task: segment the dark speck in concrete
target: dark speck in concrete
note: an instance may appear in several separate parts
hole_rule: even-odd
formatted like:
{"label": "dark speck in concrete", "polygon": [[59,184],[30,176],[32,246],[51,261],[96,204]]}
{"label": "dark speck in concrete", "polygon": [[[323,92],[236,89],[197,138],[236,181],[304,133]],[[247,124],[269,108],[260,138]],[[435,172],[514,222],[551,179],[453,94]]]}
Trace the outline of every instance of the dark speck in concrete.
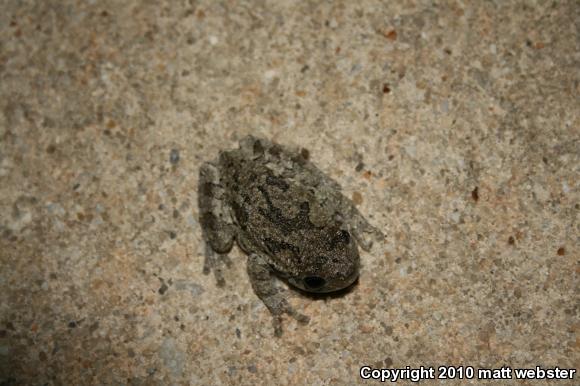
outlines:
{"label": "dark speck in concrete", "polygon": [[310,154],[309,150],[305,148],[301,148],[300,153],[301,156],[303,160],[308,160],[310,158]]}
{"label": "dark speck in concrete", "polygon": [[384,325],[383,326],[385,334],[389,336],[392,335],[393,331],[393,327],[392,326]]}
{"label": "dark speck in concrete", "polygon": [[171,164],[175,165],[179,162],[180,158],[180,154],[178,149],[172,149],[170,152],[170,158],[169,156],[170,162]]}
{"label": "dark speck in concrete", "polygon": [[472,198],[476,203],[479,200],[478,187],[476,187],[472,190],[471,194]]}

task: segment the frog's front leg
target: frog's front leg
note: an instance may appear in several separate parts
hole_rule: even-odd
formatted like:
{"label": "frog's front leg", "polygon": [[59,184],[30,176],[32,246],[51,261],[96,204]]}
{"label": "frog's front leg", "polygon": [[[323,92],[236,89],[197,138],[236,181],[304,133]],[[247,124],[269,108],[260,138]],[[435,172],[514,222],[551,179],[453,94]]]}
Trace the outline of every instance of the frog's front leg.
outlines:
{"label": "frog's front leg", "polygon": [[225,202],[225,191],[220,182],[219,169],[213,164],[208,162],[203,164],[200,169],[199,180],[198,202],[200,222],[205,246],[205,258],[203,270],[204,274],[208,274],[213,270],[217,283],[220,288],[226,284],[223,275],[223,269],[224,265],[229,266],[231,263],[227,253],[231,250],[235,235],[235,229],[230,212]]}
{"label": "frog's front leg", "polygon": [[288,303],[287,297],[285,291],[276,286],[276,278],[267,262],[256,253],[251,253],[248,258],[247,269],[250,280],[255,293],[267,307],[273,318],[273,324],[275,335],[282,336],[282,314],[286,313],[295,319],[300,323],[305,324],[309,323],[309,317],[298,312]]}
{"label": "frog's front leg", "polygon": [[357,242],[365,251],[369,251],[374,241],[380,241],[384,239],[384,234],[377,228],[373,226],[367,221],[350,200],[343,196],[340,202],[341,219],[348,227],[349,232],[354,236]]}

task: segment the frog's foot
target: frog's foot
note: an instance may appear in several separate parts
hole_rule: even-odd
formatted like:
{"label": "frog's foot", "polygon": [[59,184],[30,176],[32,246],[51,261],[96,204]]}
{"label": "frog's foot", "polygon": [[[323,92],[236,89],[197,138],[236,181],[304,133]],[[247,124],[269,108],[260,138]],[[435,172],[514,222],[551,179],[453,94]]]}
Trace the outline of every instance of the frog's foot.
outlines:
{"label": "frog's foot", "polygon": [[288,302],[286,292],[277,288],[275,279],[268,264],[258,254],[251,254],[248,259],[247,269],[254,291],[266,306],[270,312],[273,318],[273,324],[275,335],[279,337],[282,335],[282,315],[287,314],[295,319],[302,324],[307,324],[311,318],[296,311]]}
{"label": "frog's foot", "polygon": [[373,241],[380,242],[384,240],[384,234],[377,228],[371,225],[361,214],[351,201],[343,197],[343,202],[341,203],[342,213],[339,214],[338,219],[346,224],[348,230],[354,237],[361,248],[368,252],[371,248],[373,244]]}
{"label": "frog's foot", "polygon": [[271,297],[272,303],[277,305],[270,305],[263,299],[262,299],[270,311],[272,315],[272,320],[274,331],[275,336],[279,337],[282,336],[282,314],[286,313],[292,317],[300,323],[304,325],[309,323],[310,319],[309,317],[303,314],[296,311],[293,307],[289,305],[286,299],[272,299]]}
{"label": "frog's foot", "polygon": [[349,232],[355,239],[358,245],[364,250],[369,252],[374,242],[381,242],[385,236],[379,229],[371,225],[358,213],[347,219],[342,218]]}
{"label": "frog's foot", "polygon": [[350,227],[351,232],[362,249],[368,252],[371,248],[374,242],[380,242],[384,239],[384,235],[378,228],[374,227],[367,223],[366,222],[366,227]]}
{"label": "frog's foot", "polygon": [[208,243],[206,243],[205,250],[205,257],[203,271],[206,275],[213,271],[216,281],[218,287],[225,287],[225,280],[223,274],[224,265],[229,268],[231,265],[231,260],[227,254],[220,254],[215,252]]}

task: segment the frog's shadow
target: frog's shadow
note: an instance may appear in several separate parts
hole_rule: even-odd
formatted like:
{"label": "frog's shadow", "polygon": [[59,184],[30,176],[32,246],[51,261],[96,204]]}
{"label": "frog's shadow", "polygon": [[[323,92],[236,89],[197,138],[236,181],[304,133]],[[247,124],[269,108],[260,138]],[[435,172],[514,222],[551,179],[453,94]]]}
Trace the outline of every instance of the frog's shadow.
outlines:
{"label": "frog's shadow", "polygon": [[290,290],[300,295],[300,296],[308,298],[312,300],[325,300],[339,298],[347,295],[355,290],[359,283],[359,278],[357,278],[352,284],[345,288],[336,291],[324,293],[309,292],[294,286],[285,280],[284,280]]}

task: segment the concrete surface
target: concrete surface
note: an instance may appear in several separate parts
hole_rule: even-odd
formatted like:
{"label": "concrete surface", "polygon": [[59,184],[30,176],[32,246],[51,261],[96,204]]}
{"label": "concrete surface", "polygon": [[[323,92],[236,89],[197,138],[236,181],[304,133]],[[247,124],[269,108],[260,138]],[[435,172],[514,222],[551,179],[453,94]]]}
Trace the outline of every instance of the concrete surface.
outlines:
{"label": "concrete surface", "polygon": [[[1,385],[122,384],[131,385],[182,384],[347,385],[360,382],[359,367],[394,368],[447,365],[480,367],[580,367],[579,303],[580,7],[577,1],[410,1],[381,3],[370,1],[4,1],[0,3],[0,376]],[[218,290],[212,276],[203,276],[196,194],[198,166],[249,133],[308,148],[315,163],[338,181],[372,222],[388,234],[384,242],[362,256],[364,265],[358,287],[342,297],[314,300],[297,294],[292,303],[313,319],[307,327],[286,319],[284,337],[274,338],[267,310],[252,292],[245,273],[245,256],[236,249],[226,288]],[[475,381],[431,381],[424,384],[500,384]],[[578,384],[578,377],[557,384]],[[536,386],[548,381],[526,381]]]}

